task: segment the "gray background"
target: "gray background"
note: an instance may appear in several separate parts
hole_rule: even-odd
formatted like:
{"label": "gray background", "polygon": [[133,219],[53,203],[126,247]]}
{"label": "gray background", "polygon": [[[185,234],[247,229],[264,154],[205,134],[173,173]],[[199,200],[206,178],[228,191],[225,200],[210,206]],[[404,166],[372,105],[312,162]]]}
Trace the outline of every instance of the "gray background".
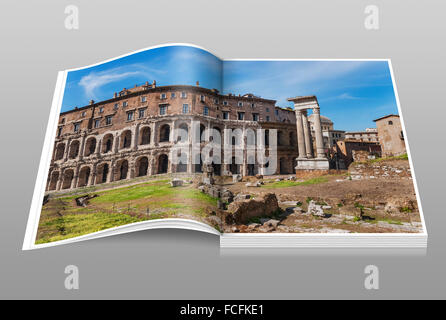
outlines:
{"label": "gray background", "polygon": [[[444,131],[446,112],[444,105],[445,82],[444,77],[445,1],[280,1],[44,1],[2,1],[0,7],[1,60],[0,85],[2,96],[0,122],[0,298],[286,298],[445,298],[445,204]],[[429,246],[426,256],[403,252],[334,250],[244,254],[220,254],[218,237],[193,232],[165,230],[149,231],[23,253],[21,248],[58,69],[79,67],[146,47],[169,42],[188,42],[202,46],[224,58],[391,58],[393,64],[429,234]],[[364,9],[367,4],[377,4],[380,9],[380,31],[367,31],[364,27]],[[364,290],[364,266],[375,263],[380,269],[380,289],[375,291]],[[64,28],[64,7],[69,4],[78,5],[80,12],[80,30],[70,32]],[[64,290],[64,267],[73,263],[80,268],[80,291]]]}

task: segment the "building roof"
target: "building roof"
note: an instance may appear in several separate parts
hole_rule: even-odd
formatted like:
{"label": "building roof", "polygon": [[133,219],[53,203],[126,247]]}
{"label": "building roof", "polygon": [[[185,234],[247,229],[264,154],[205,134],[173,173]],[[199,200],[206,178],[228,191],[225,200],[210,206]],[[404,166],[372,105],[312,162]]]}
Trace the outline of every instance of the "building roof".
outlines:
{"label": "building roof", "polygon": [[375,122],[386,118],[393,117],[398,117],[399,119],[399,115],[391,114],[389,115],[387,115],[374,120],[373,121]]}
{"label": "building roof", "polygon": [[[328,117],[321,115],[320,116],[321,122],[326,123],[334,124],[333,123]],[[314,117],[314,114],[312,114],[308,116],[308,118],[311,122]]]}

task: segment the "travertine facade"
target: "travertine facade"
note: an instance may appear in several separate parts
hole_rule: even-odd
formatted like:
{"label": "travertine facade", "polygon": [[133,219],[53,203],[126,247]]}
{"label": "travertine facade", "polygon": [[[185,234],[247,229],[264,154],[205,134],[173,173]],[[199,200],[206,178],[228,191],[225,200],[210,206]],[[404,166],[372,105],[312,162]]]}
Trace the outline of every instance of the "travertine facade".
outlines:
{"label": "travertine facade", "polygon": [[[297,149],[296,120],[293,110],[276,107],[275,100],[264,99],[250,94],[240,96],[220,94],[217,90],[193,86],[180,85],[170,86],[158,86],[153,82],[115,93],[112,99],[99,102],[91,101],[89,105],[61,113],[47,183],[47,191],[76,188],[142,176],[166,173],[190,173],[201,172],[201,163],[193,164],[192,158],[175,165],[171,161],[177,146],[191,146],[192,134],[179,138],[178,131],[192,133],[192,122],[200,122],[200,133],[212,128],[222,133],[222,140],[230,138],[224,136],[225,129],[240,129],[243,133],[242,141],[232,141],[233,148],[243,151],[243,161],[239,164],[214,164],[214,170],[217,175],[235,173],[250,175],[262,173],[262,167],[247,159],[247,151],[250,147],[247,142],[248,129],[264,129],[268,137],[268,130],[277,129],[277,173],[293,173],[296,165]],[[214,139],[210,133],[202,139],[204,143]]]}

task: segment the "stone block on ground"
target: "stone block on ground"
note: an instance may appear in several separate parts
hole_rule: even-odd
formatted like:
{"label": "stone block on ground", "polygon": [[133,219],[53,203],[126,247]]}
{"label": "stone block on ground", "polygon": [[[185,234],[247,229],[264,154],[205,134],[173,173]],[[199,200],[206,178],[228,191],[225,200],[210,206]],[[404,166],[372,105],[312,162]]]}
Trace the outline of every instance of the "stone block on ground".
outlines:
{"label": "stone block on ground", "polygon": [[172,179],[170,183],[172,187],[177,187],[182,186],[184,181],[181,179]]}

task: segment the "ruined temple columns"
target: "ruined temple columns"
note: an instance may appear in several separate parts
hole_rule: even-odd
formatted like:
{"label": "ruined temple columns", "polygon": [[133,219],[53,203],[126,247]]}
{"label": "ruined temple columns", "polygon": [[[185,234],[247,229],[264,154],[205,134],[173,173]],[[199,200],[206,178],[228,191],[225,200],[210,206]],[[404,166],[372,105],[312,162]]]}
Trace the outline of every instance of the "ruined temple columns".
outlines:
{"label": "ruined temple columns", "polygon": [[298,150],[298,158],[301,159],[307,158],[306,153],[305,145],[304,130],[303,122],[302,111],[297,109],[295,112],[296,112],[296,122],[297,130]]}
{"label": "ruined temple columns", "polygon": [[313,157],[311,141],[311,135],[309,123],[308,124],[307,110],[303,110],[305,111],[302,111],[302,119],[304,132],[305,148],[307,158],[311,158]]}
{"label": "ruined temple columns", "polygon": [[[297,97],[287,99],[295,104],[294,105],[296,116],[296,120],[299,156],[296,160],[297,162],[296,170],[329,170],[329,163],[324,152],[322,130],[320,116],[320,110],[316,96],[299,96]],[[312,148],[312,144],[311,133],[308,122],[307,113],[307,109],[312,109],[314,116],[314,132],[316,144],[316,155],[315,157]]]}
{"label": "ruined temple columns", "polygon": [[314,121],[314,127],[316,144],[316,148],[317,158],[325,158],[324,148],[323,143],[323,139],[321,123],[320,116],[320,109],[319,107],[315,107],[314,109],[313,107]]}

